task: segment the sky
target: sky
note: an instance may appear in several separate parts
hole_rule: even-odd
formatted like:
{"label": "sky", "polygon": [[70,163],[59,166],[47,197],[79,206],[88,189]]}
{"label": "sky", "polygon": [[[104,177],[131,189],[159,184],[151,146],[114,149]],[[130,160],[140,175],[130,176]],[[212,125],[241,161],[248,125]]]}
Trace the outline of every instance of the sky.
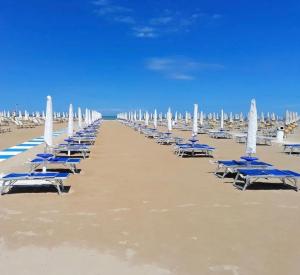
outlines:
{"label": "sky", "polygon": [[89,107],[110,114],[141,108],[150,111],[156,108],[164,112],[170,105],[173,111],[192,111],[193,103],[198,103],[200,109],[207,112],[219,110],[245,112],[249,109],[251,98],[256,98],[259,111],[283,113],[287,109],[300,111],[300,1],[256,0],[115,0],[48,0],[6,1],[0,0],[0,109],[26,109],[31,111],[44,109],[47,95],[53,96],[54,109],[61,111],[67,110],[68,104],[72,102],[74,106]]}

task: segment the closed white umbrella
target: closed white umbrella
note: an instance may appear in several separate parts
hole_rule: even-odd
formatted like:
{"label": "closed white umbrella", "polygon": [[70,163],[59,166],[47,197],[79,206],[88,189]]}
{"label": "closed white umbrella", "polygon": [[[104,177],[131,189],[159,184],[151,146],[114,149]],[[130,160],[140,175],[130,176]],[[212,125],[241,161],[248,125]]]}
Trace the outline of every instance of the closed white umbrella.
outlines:
{"label": "closed white umbrella", "polygon": [[78,128],[81,129],[82,129],[82,114],[80,106],[78,109]]}
{"label": "closed white umbrella", "polygon": [[148,110],[145,114],[145,126],[148,126],[149,124],[149,115]]}
{"label": "closed white umbrella", "polygon": [[198,104],[194,104],[193,122],[193,127],[192,136],[197,136],[198,132]]}
{"label": "closed white umbrella", "polygon": [[88,110],[86,107],[85,112],[85,118],[84,119],[86,128],[88,125]]}
{"label": "closed white umbrella", "polygon": [[188,116],[188,112],[185,112],[185,124],[187,125],[189,122]]}
{"label": "closed white umbrella", "polygon": [[230,116],[229,119],[230,123],[233,123],[233,114],[234,113],[230,112]]}
{"label": "closed white umbrella", "polygon": [[44,140],[46,147],[46,152],[53,144],[53,113],[52,100],[51,96],[47,96],[46,111],[45,121],[44,130]]}
{"label": "closed white umbrella", "polygon": [[274,111],[271,116],[271,120],[274,121],[276,120],[276,117]]}
{"label": "closed white umbrella", "polygon": [[224,112],[222,108],[221,112],[221,116],[220,120],[222,120],[220,122],[221,130],[225,129],[224,128]]}
{"label": "closed white umbrella", "polygon": [[288,109],[286,112],[285,119],[285,123],[286,125],[290,124],[290,117]]}
{"label": "closed white umbrella", "polygon": [[262,111],[261,116],[261,120],[260,120],[263,124],[265,122],[264,113]]}
{"label": "closed white umbrella", "polygon": [[167,114],[167,122],[168,132],[171,132],[172,130],[172,115],[171,110],[169,107]]}
{"label": "closed white umbrella", "polygon": [[68,124],[68,137],[72,137],[73,135],[73,129],[74,131],[73,124],[73,108],[72,104],[70,104],[69,109]]}
{"label": "closed white umbrella", "polygon": [[255,99],[252,99],[251,104],[248,120],[248,130],[246,148],[246,154],[251,155],[256,153],[256,149],[257,131],[257,114],[256,103]]}
{"label": "closed white umbrella", "polygon": [[157,129],[157,111],[155,108],[154,113],[153,121],[154,125],[154,128]]}
{"label": "closed white umbrella", "polygon": [[204,120],[203,110],[202,112],[201,110],[200,115],[200,119],[199,123],[200,121],[200,126],[203,126]]}

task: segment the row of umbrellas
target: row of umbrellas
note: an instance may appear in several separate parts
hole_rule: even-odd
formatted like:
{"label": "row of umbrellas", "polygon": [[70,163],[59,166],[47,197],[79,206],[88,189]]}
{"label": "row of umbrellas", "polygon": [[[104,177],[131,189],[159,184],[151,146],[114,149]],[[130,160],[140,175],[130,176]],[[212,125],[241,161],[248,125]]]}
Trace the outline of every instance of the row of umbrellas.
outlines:
{"label": "row of umbrellas", "polygon": [[[53,109],[52,100],[51,96],[47,96],[46,111],[45,117],[44,134],[44,141],[46,145],[46,148],[49,148],[53,146],[53,122],[54,114]],[[80,130],[88,126],[94,122],[95,121],[102,118],[102,114],[94,110],[90,110],[86,108],[85,110],[84,121],[83,118],[82,112],[80,107],[78,107],[78,111],[77,115],[78,121],[78,130]],[[74,118],[75,118],[74,114],[73,105],[71,104],[69,105],[68,120],[68,128],[67,132],[69,138],[73,136],[74,132]]]}
{"label": "row of umbrellas", "polygon": [[[248,114],[248,127],[246,149],[246,155],[250,156],[256,153],[256,145],[258,125],[258,118],[256,104],[256,99],[251,100],[250,110]],[[204,115],[203,117],[203,112],[200,112],[200,118],[198,115],[199,113],[198,108],[198,104],[194,104],[193,118],[192,125],[192,137],[196,137],[198,133],[198,125],[199,119],[203,124]],[[137,122],[136,116],[136,112],[130,112],[128,113],[121,113],[117,115],[118,119],[125,120],[132,122]],[[167,126],[169,133],[172,129],[173,124],[172,121],[172,115],[171,110],[169,107],[166,116],[167,122]],[[153,117],[153,123],[155,130],[157,127],[157,121],[158,117],[157,114],[157,110],[154,110]],[[225,115],[222,109],[220,116],[221,125],[221,129],[225,128],[224,127],[224,121]],[[148,112],[145,112],[144,120],[145,122],[145,126],[149,126],[149,118],[150,116]],[[140,110],[139,116],[139,120],[142,121],[142,115]]]}
{"label": "row of umbrellas", "polygon": [[[186,124],[195,117],[197,117],[201,126],[202,126],[205,120],[219,121],[223,129],[224,121],[228,121],[232,123],[235,121],[243,122],[248,118],[249,114],[246,117],[243,113],[237,114],[233,114],[231,111],[229,114],[221,110],[220,114],[218,113],[211,113],[205,114],[202,110],[201,112],[193,113],[193,117],[188,111],[183,116],[181,113],[175,112],[174,117],[171,112],[171,116],[172,122],[176,124],[180,120],[184,119]],[[163,122],[163,118],[168,119],[168,115],[170,115],[169,110],[165,115],[161,111],[157,116],[157,112],[155,109],[154,113],[150,113],[147,111],[143,113],[142,110],[130,112],[124,112],[117,115],[118,118],[121,119],[128,120],[132,122],[137,121],[144,121],[146,122],[150,120],[154,121],[156,119]],[[277,122],[283,119],[274,113],[267,112],[267,116],[262,112],[259,118],[260,122],[271,122],[269,121]],[[293,112],[287,110],[284,119],[286,125],[297,122],[300,118],[297,112]]]}

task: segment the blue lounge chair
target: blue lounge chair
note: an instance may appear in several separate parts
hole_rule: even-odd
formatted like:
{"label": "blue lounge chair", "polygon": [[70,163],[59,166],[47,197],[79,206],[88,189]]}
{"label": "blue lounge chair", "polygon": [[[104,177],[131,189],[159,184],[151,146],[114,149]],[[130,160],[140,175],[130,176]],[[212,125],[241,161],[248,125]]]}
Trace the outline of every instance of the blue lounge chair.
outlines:
{"label": "blue lounge chair", "polygon": [[69,174],[69,173],[47,172],[43,173],[11,173],[1,178],[2,183],[1,188],[1,195],[8,192],[16,182],[21,181],[39,181],[43,180],[49,184],[53,185],[57,188],[58,194],[61,194],[64,190],[64,188],[63,181],[68,178]]}
{"label": "blue lounge chair", "polygon": [[90,151],[91,150],[87,147],[81,146],[60,146],[53,149],[54,154],[56,157],[60,154],[66,154],[69,156],[73,154],[78,154],[82,156],[85,159]]}
{"label": "blue lounge chair", "polygon": [[78,144],[93,145],[95,143],[96,139],[95,137],[89,136],[73,136],[72,139],[74,144]]}
{"label": "blue lounge chair", "polygon": [[[296,172],[288,170],[268,169],[238,169],[237,175],[234,181],[234,186],[244,191],[245,191],[247,187],[260,179],[276,179],[280,180],[283,184],[287,184],[287,182],[290,182],[294,186],[296,191],[298,191],[297,181],[300,179],[300,174]],[[236,183],[240,180],[244,181],[244,186],[242,187]]]}
{"label": "blue lounge chair", "polygon": [[215,173],[216,176],[223,178],[229,174],[232,173],[237,173],[237,170],[245,168],[246,169],[268,169],[274,167],[270,164],[265,162],[257,161],[257,160],[249,162],[249,161],[242,160],[238,161],[234,160],[220,160],[222,161],[217,161],[217,167]]}
{"label": "blue lounge chair", "polygon": [[51,156],[53,157],[47,158],[38,157],[36,158],[31,160],[30,163],[30,171],[32,172],[42,165],[45,165],[46,168],[49,165],[62,165],[66,167],[71,170],[73,174],[75,174],[77,170],[77,165],[80,163],[81,159],[79,158],[58,157]]}

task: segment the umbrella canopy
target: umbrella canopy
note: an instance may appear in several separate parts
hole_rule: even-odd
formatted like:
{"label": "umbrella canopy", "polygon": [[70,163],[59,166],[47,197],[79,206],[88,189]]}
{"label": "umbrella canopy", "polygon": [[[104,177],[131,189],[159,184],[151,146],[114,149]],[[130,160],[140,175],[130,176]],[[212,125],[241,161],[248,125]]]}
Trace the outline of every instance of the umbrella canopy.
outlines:
{"label": "umbrella canopy", "polygon": [[156,130],[157,128],[157,111],[155,108],[154,113],[153,121],[154,127]]}
{"label": "umbrella canopy", "polygon": [[198,132],[198,104],[194,104],[193,122],[193,127],[192,134],[193,136],[197,136]]}
{"label": "umbrella canopy", "polygon": [[256,149],[257,129],[257,114],[256,103],[255,99],[252,99],[251,104],[248,120],[248,130],[246,148],[246,154],[251,155],[256,153]]}
{"label": "umbrella canopy", "polygon": [[52,104],[52,100],[51,96],[47,96],[46,111],[45,121],[44,130],[44,141],[46,145],[46,147],[51,147],[53,144],[53,115]]}
{"label": "umbrella canopy", "polygon": [[70,104],[69,109],[68,124],[68,137],[72,137],[73,135],[73,129],[74,131],[73,124],[73,108],[72,104]]}
{"label": "umbrella canopy", "polygon": [[78,109],[78,128],[81,129],[82,129],[82,114],[80,106]]}

